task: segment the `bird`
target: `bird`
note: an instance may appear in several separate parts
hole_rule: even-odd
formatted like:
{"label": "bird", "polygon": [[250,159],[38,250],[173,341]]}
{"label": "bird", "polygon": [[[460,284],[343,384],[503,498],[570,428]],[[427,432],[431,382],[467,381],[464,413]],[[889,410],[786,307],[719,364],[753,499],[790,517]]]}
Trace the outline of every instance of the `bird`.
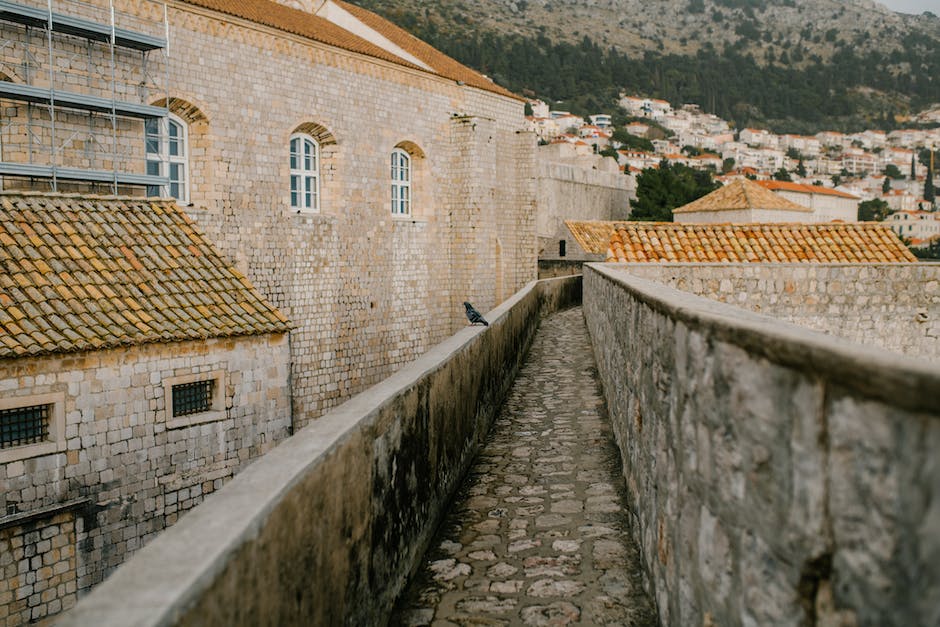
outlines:
{"label": "bird", "polygon": [[484,318],[471,304],[470,302],[463,302],[466,309],[466,315],[472,326],[478,323],[482,323],[485,326],[489,326],[488,322]]}

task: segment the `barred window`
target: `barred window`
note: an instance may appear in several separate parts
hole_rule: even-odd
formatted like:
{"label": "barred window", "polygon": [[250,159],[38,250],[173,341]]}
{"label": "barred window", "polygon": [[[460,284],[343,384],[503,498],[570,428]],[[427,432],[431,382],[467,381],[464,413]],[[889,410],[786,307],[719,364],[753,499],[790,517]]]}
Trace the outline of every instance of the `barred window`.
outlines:
{"label": "barred window", "polygon": [[174,385],[172,387],[172,417],[179,417],[208,411],[212,409],[214,395],[215,379],[210,379]]}
{"label": "barred window", "polygon": [[10,448],[23,445],[41,443],[49,440],[50,422],[52,411],[52,404],[42,404],[23,407],[18,407],[0,410],[0,448]]}

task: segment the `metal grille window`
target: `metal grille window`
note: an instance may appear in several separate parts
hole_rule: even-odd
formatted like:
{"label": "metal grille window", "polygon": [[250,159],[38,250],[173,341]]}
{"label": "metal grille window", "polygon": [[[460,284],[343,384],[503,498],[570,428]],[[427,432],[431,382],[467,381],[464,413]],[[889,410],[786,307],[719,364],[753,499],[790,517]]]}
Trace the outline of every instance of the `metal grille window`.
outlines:
{"label": "metal grille window", "polygon": [[0,410],[0,448],[10,448],[23,445],[45,442],[49,439],[49,429],[52,404],[47,404],[38,405]]}
{"label": "metal grille window", "polygon": [[214,395],[215,379],[211,379],[194,382],[172,385],[172,412],[173,417],[185,416],[211,410]]}

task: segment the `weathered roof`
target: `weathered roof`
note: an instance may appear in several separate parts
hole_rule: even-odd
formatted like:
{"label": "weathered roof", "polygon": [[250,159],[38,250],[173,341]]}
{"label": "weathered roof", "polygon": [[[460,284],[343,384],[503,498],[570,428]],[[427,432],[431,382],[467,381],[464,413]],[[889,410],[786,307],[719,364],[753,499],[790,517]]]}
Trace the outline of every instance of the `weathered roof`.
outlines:
{"label": "weathered roof", "polygon": [[25,193],[4,193],[0,195],[0,358],[100,349],[137,344],[285,332],[289,330],[289,322],[204,238],[184,212],[170,200]]}
{"label": "weathered roof", "polygon": [[673,210],[673,214],[694,212],[738,210],[776,210],[811,213],[812,209],[792,202],[752,181],[747,179],[737,179],[724,186],[688,204]]}
{"label": "weathered roof", "polygon": [[577,244],[587,253],[604,255],[608,251],[611,236],[619,225],[629,223],[612,221],[588,221],[566,220],[565,223]]}
{"label": "weathered roof", "polygon": [[[190,4],[221,12],[349,51],[362,54],[422,71],[427,70],[347,30],[325,18],[306,11],[286,6],[270,0],[183,0]],[[354,5],[338,0],[332,0],[339,6],[357,19],[430,67],[437,75],[478,88],[522,101],[520,97],[501,87],[477,72],[463,65],[381,17]]]}
{"label": "weathered roof", "polygon": [[627,262],[721,262],[792,263],[796,262],[843,263],[915,262],[916,258],[886,225],[871,223],[821,224],[689,224],[641,222],[618,223],[609,241],[606,261]]}
{"label": "weathered roof", "polygon": [[758,185],[772,191],[780,190],[801,193],[827,195],[856,200],[860,200],[860,198],[849,193],[838,190],[817,185],[808,185],[785,181],[769,180],[763,181],[755,181]]}

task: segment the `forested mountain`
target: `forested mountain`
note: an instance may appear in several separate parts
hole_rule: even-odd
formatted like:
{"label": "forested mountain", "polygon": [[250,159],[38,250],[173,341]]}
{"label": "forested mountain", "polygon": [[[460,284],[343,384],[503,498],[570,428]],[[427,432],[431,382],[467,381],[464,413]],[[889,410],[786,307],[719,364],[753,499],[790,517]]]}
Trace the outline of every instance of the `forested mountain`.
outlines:
{"label": "forested mountain", "polygon": [[758,125],[779,132],[812,132],[825,129],[856,130],[872,127],[891,128],[906,116],[940,101],[940,19],[929,13],[917,16],[900,15],[868,0],[478,0],[473,5],[457,0],[355,0],[359,4],[393,20],[421,38],[514,91],[559,103],[580,114],[612,110],[618,91],[663,98],[675,104],[696,103],[741,127]]}

